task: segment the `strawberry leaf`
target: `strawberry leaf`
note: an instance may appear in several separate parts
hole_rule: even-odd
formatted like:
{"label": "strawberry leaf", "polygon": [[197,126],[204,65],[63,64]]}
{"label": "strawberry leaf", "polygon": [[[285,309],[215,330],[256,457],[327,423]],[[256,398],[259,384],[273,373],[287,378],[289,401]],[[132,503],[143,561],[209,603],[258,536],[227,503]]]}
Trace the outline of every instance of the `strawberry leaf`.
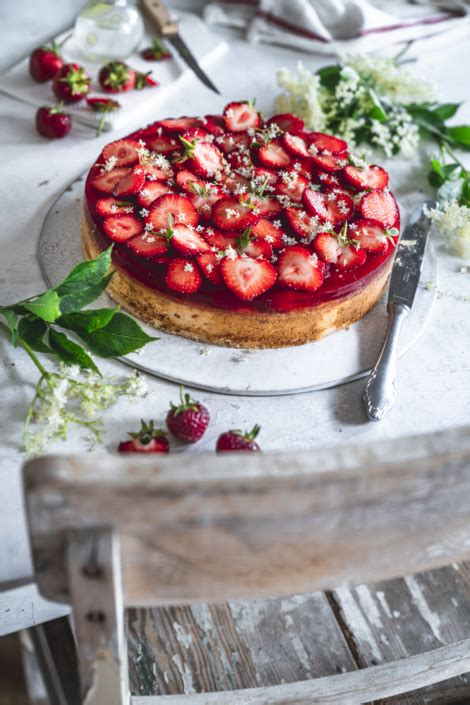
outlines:
{"label": "strawberry leaf", "polygon": [[470,149],[470,126],[464,125],[458,125],[460,126],[447,127],[447,134],[454,144],[464,149]]}
{"label": "strawberry leaf", "polygon": [[43,320],[32,315],[21,318],[18,327],[18,333],[21,339],[27,343],[31,349],[37,352],[41,352],[48,353],[52,352],[50,347],[44,342],[44,337],[48,329],[47,325]]}
{"label": "strawberry leaf", "polygon": [[134,351],[142,347],[150,342],[159,339],[148,335],[143,331],[137,322],[125,314],[118,312],[113,317],[108,324],[89,333],[86,329],[76,330],[76,332],[92,351],[102,357],[116,357],[124,355]]}
{"label": "strawberry leaf", "polygon": [[79,293],[83,288],[94,287],[101,283],[110,268],[112,246],[100,254],[97,258],[83,262],[76,266],[61,283],[54,287],[55,291],[62,297],[73,294]]}
{"label": "strawberry leaf", "polygon": [[21,306],[31,313],[47,322],[52,323],[61,315],[60,302],[61,300],[59,295],[55,290],[51,289],[31,301],[26,302],[22,302]]}
{"label": "strawberry leaf", "polygon": [[97,329],[105,327],[119,310],[119,306],[115,308],[107,308],[73,312],[62,316],[56,321],[57,325],[77,332],[83,330],[90,334]]}
{"label": "strawberry leaf", "polygon": [[49,342],[52,349],[62,361],[69,365],[76,364],[83,368],[91,369],[99,373],[99,370],[89,355],[80,345],[69,339],[66,335],[55,330],[51,329],[49,333]]}
{"label": "strawberry leaf", "polygon": [[6,308],[1,311],[1,313],[5,319],[7,325],[10,332],[11,340],[12,344],[15,346],[17,345],[18,333],[18,315],[13,311]]}
{"label": "strawberry leaf", "polygon": [[69,314],[79,310],[96,300],[104,291],[112,278],[114,274],[114,270],[107,275],[97,284],[85,287],[73,294],[68,294],[62,297],[60,305],[61,313],[64,314]]}

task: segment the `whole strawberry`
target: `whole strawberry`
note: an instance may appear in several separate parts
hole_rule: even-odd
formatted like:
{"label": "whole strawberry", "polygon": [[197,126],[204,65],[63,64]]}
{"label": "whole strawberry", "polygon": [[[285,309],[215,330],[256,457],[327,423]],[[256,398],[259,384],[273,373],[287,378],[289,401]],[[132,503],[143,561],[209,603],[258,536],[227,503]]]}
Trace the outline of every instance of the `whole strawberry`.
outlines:
{"label": "whole strawberry", "polygon": [[122,107],[119,102],[110,98],[99,98],[87,97],[86,100],[88,107],[95,112],[100,114],[100,121],[96,133],[97,137],[101,134],[106,124],[107,115],[112,112],[118,110]]}
{"label": "whole strawberry", "polygon": [[45,82],[53,79],[65,63],[60,53],[58,45],[54,42],[49,46],[46,46],[37,48],[31,53],[29,63],[29,72],[32,78],[38,82]]}
{"label": "whole strawberry", "polygon": [[260,425],[255,425],[250,432],[245,432],[238,430],[231,430],[220,435],[217,442],[216,449],[217,452],[235,451],[243,451],[260,452],[260,448],[255,440],[259,433],[260,429]]}
{"label": "whole strawberry", "polygon": [[72,124],[71,118],[67,113],[63,112],[63,106],[60,104],[54,107],[42,106],[37,110],[35,120],[36,128],[39,134],[50,139],[59,139],[65,137],[70,131]]}
{"label": "whole strawberry", "polygon": [[90,92],[91,80],[89,76],[83,67],[76,63],[70,63],[62,66],[62,67],[55,76],[53,82],[53,90],[58,99],[67,103],[73,103],[78,102]]}
{"label": "whole strawberry", "polygon": [[141,419],[141,429],[137,432],[129,433],[131,440],[120,442],[118,447],[119,453],[169,453],[169,443],[165,433],[161,429],[155,428],[155,422],[152,420],[148,423]]}
{"label": "whole strawberry", "polygon": [[101,68],[98,75],[98,81],[104,91],[110,93],[118,93],[130,91],[135,88],[136,82],[136,74],[135,70],[125,63],[120,61],[110,61]]}
{"label": "whole strawberry", "polygon": [[207,408],[199,402],[192,399],[189,394],[185,394],[182,386],[180,392],[180,405],[170,404],[170,410],[167,415],[166,420],[167,427],[173,435],[182,440],[189,443],[195,443],[203,436],[209,424],[210,418]]}
{"label": "whole strawberry", "polygon": [[152,42],[152,45],[142,50],[141,54],[142,58],[148,61],[158,61],[170,59],[172,55],[162,44],[159,40],[155,38]]}

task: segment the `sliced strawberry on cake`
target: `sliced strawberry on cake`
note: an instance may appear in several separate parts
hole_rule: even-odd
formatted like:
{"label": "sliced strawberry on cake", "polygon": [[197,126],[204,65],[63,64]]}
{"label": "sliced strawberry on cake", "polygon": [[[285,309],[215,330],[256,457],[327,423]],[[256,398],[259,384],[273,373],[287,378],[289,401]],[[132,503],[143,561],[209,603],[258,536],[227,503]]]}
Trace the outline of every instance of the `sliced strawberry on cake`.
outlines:
{"label": "sliced strawberry on cake", "polygon": [[234,102],[230,103],[225,107],[223,115],[227,130],[234,132],[243,132],[251,128],[257,128],[261,123],[261,118],[259,114],[252,103],[246,101],[242,102]]}
{"label": "sliced strawberry on cake", "polygon": [[306,189],[303,193],[303,201],[308,211],[322,220],[332,223],[334,225],[338,225],[342,223],[352,215],[354,208],[354,204],[351,198],[343,192],[339,192],[332,190],[327,193],[322,193],[312,189]]}
{"label": "sliced strawberry on cake", "polygon": [[141,207],[147,208],[159,197],[165,194],[173,193],[172,188],[164,182],[158,181],[145,181],[141,189],[137,195],[137,202]]}
{"label": "sliced strawberry on cake", "polygon": [[262,259],[256,259],[243,255],[244,256],[225,257],[222,260],[220,266],[223,279],[229,289],[239,298],[245,301],[250,301],[259,296],[271,288],[275,283],[277,276],[276,270],[271,263]]}
{"label": "sliced strawberry on cake", "polygon": [[279,256],[277,265],[278,269],[278,283],[283,286],[293,289],[307,291],[314,291],[322,285],[323,281],[323,269],[316,256],[311,254],[305,247],[298,245],[293,245],[285,249]]}
{"label": "sliced strawberry on cake", "polygon": [[194,228],[181,224],[176,224],[170,229],[171,235],[171,244],[178,252],[184,255],[197,255],[210,252],[211,250],[210,246]]}
{"label": "sliced strawberry on cake", "polygon": [[398,208],[394,197],[388,189],[381,189],[371,191],[363,196],[360,202],[359,208],[360,212],[364,218],[376,221],[387,227],[391,227],[395,226],[399,218]]}
{"label": "sliced strawberry on cake", "polygon": [[166,273],[165,282],[168,288],[176,292],[183,294],[191,294],[197,292],[201,286],[203,281],[198,265],[193,259],[183,258],[177,258],[170,260]]}
{"label": "sliced strawberry on cake", "polygon": [[105,163],[111,163],[113,167],[120,167],[129,166],[135,164],[139,161],[139,151],[141,147],[136,140],[128,139],[122,139],[107,145],[103,150],[102,156]]}
{"label": "sliced strawberry on cake", "polygon": [[212,219],[216,226],[222,230],[227,231],[241,231],[255,222],[256,218],[249,206],[241,203],[233,198],[222,198],[215,203],[212,209]]}
{"label": "sliced strawberry on cake", "polygon": [[114,215],[105,219],[103,223],[103,229],[110,239],[117,242],[123,242],[143,232],[143,225],[141,221],[132,215]]}
{"label": "sliced strawberry on cake", "polygon": [[362,249],[371,254],[382,254],[386,252],[390,242],[394,245],[398,234],[398,229],[394,228],[389,229],[377,222],[370,220],[359,220],[350,225],[350,229],[353,229],[354,235]]}
{"label": "sliced strawberry on cake", "polygon": [[342,175],[347,182],[357,190],[380,189],[387,187],[389,178],[387,173],[382,167],[375,165],[365,165],[362,167],[352,165],[348,165],[343,170]]}
{"label": "sliced strawberry on cake", "polygon": [[147,220],[156,232],[162,230],[166,231],[168,227],[179,223],[190,226],[196,226],[198,222],[198,215],[196,210],[187,197],[176,194],[165,194],[156,199],[152,205]]}
{"label": "sliced strawberry on cake", "polygon": [[126,241],[126,246],[136,254],[145,257],[154,257],[166,254],[169,249],[169,245],[168,238],[150,230],[147,230],[141,234],[133,237]]}

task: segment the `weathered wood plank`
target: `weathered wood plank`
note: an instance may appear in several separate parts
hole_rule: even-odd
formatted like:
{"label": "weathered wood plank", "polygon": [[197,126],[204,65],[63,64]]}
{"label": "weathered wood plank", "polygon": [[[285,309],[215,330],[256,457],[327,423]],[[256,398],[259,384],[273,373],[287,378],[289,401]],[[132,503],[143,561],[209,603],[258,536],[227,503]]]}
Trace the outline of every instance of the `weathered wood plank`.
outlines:
{"label": "weathered wood plank", "polygon": [[[425,652],[470,637],[470,564],[458,564],[427,573],[372,585],[360,585],[353,589],[342,588],[334,593],[334,598],[337,602],[354,651],[361,667],[379,664]],[[431,686],[418,693],[403,695],[386,702],[386,705],[424,705],[428,703],[446,703],[445,698],[453,698],[448,702],[470,702],[470,682],[467,674],[443,684]]]}
{"label": "weathered wood plank", "polygon": [[464,429],[402,441],[304,454],[234,456],[175,456],[163,459],[67,458],[42,459],[26,467],[26,490],[36,574],[43,595],[66,601],[68,590],[61,568],[65,529],[105,523],[118,529],[122,540],[124,587],[128,606],[234,599],[300,593],[392,577],[441,565],[470,555],[470,430]]}
{"label": "weathered wood plank", "polygon": [[129,665],[131,692],[136,695],[148,695],[222,691],[292,682],[353,670],[355,665],[326,597],[321,593],[274,600],[260,600],[209,605],[200,604],[184,607],[129,610],[128,618]]}
{"label": "weathered wood plank", "polygon": [[68,573],[77,641],[77,652],[83,705],[128,705],[127,647],[124,626],[124,606],[122,596],[122,577],[120,569],[120,547],[118,537],[111,529],[97,527],[70,531],[67,538]]}
{"label": "weathered wood plank", "polygon": [[377,699],[392,696],[398,693],[420,688],[432,683],[447,679],[470,669],[470,639],[406,659],[347,673],[311,680],[265,688],[248,689],[222,693],[190,694],[179,696],[166,696],[134,697],[130,700],[133,705],[361,705]]}

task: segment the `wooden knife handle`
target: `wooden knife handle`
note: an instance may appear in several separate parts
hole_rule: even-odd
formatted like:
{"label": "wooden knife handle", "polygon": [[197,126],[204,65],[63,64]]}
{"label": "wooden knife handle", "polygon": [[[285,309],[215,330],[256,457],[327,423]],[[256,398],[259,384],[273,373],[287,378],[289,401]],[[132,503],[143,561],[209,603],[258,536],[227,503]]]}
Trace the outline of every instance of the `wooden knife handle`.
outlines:
{"label": "wooden knife handle", "polygon": [[173,20],[168,9],[161,0],[141,0],[141,5],[144,11],[159,33],[163,36],[173,35],[178,33],[178,23]]}

